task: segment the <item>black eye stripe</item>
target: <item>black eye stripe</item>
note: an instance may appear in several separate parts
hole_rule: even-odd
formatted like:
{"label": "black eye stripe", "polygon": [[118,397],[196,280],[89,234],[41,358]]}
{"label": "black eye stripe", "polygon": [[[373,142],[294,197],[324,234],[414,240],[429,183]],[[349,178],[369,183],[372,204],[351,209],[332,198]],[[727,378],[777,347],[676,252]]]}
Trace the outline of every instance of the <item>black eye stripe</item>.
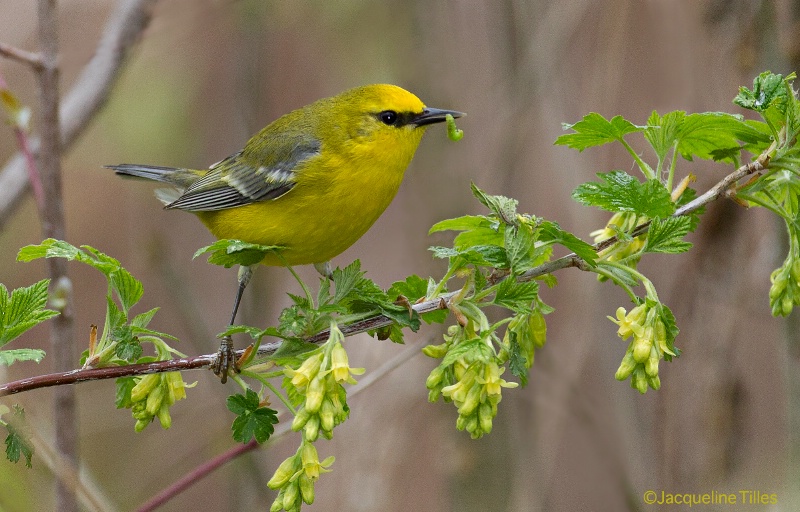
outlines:
{"label": "black eye stripe", "polygon": [[415,114],[410,112],[399,112],[391,110],[385,110],[376,114],[377,119],[388,126],[400,127],[414,121]]}

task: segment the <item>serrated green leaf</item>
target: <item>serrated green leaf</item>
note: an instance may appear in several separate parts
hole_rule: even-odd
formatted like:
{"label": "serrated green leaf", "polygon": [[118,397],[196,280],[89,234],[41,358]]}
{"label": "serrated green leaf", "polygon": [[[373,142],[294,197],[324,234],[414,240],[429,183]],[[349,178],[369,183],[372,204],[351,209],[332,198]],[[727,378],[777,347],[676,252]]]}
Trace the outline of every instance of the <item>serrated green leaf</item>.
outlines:
{"label": "serrated green leaf", "polygon": [[137,383],[136,378],[132,376],[122,377],[115,380],[115,405],[117,409],[131,408],[133,404],[131,397],[131,391]]}
{"label": "serrated green leaf", "polygon": [[20,460],[20,456],[24,456],[26,467],[31,468],[31,461],[34,450],[32,445],[25,435],[17,426],[24,426],[25,422],[24,409],[17,405],[13,406],[13,417],[8,420],[5,424],[8,434],[5,439],[6,451],[6,456],[9,461],[15,463]]}
{"label": "serrated green leaf", "polygon": [[499,247],[503,247],[504,243],[504,230],[498,230],[487,227],[480,227],[468,231],[464,231],[460,233],[454,238],[453,245],[456,249],[463,251],[479,246],[492,245]]}
{"label": "serrated green leaf", "polygon": [[440,364],[441,367],[446,367],[451,365],[462,358],[470,362],[478,360],[488,360],[487,358],[492,356],[491,352],[491,348],[486,345],[480,338],[475,338],[470,340],[466,340],[450,348]]}
{"label": "serrated green leaf", "polygon": [[622,171],[613,171],[606,173],[597,173],[602,182],[589,182],[578,186],[572,193],[573,198],[582,204],[589,206],[595,206],[613,212],[633,212],[639,215],[651,218],[656,217],[667,217],[674,213],[675,206],[670,197],[670,192],[657,180],[649,180],[643,183],[639,182],[636,178]]}
{"label": "serrated green leaf", "polygon": [[227,407],[238,416],[232,423],[233,439],[239,442],[246,443],[255,438],[258,443],[263,443],[274,433],[274,425],[278,423],[277,411],[269,408],[260,406],[258,395],[248,388],[245,395],[234,395],[227,398]]}
{"label": "serrated green leaf", "polygon": [[494,298],[492,302],[496,305],[500,306],[518,313],[525,313],[530,312],[532,302],[538,298],[538,283],[532,281],[528,282],[518,282],[511,278],[507,278],[499,284]]}
{"label": "serrated green leaf", "polygon": [[516,208],[519,202],[515,199],[499,195],[492,195],[488,194],[471,182],[471,187],[473,195],[485,206],[501,220],[507,224],[516,224]]}
{"label": "serrated green leaf", "polygon": [[45,279],[27,287],[22,287],[14,290],[9,294],[7,288],[0,283],[0,348],[34,326],[58,314],[56,311],[45,309],[47,301],[49,280]]}
{"label": "serrated green leaf", "polygon": [[775,104],[784,104],[788,101],[783,75],[765,71],[757,76],[753,82],[753,87],[752,91],[743,86],[739,88],[739,92],[732,102],[737,105],[743,108],[759,112],[763,112]]}
{"label": "serrated green leaf", "polygon": [[678,139],[679,129],[685,117],[685,111],[674,111],[661,116],[655,111],[653,111],[647,121],[647,126],[644,131],[644,136],[654,149],[659,161],[663,161]]}
{"label": "serrated green leaf", "polygon": [[359,259],[355,261],[343,269],[336,268],[332,274],[332,279],[335,287],[335,291],[332,302],[337,303],[342,301],[363,283],[366,279],[363,277],[365,273],[361,271],[360,263]]}
{"label": "serrated green leaf", "polygon": [[575,133],[562,135],[556,139],[554,145],[564,145],[577,150],[581,152],[587,148],[604,144],[615,141],[622,141],[626,134],[643,131],[643,127],[636,126],[619,115],[614,117],[610,121],[597,113],[589,113],[582,120],[574,124],[564,124],[563,128],[567,130],[572,129]]}
{"label": "serrated green leaf", "polygon": [[524,224],[520,224],[516,226],[510,226],[505,229],[505,236],[504,245],[509,265],[514,275],[519,275],[535,266],[534,257],[534,253],[536,237],[531,226]]}
{"label": "serrated green leaf", "polygon": [[35,245],[29,245],[22,248],[18,253],[17,260],[23,262],[28,262],[35,259],[57,257],[73,260],[80,257],[84,253],[77,248],[66,242],[50,238],[45,240],[41,244]]}
{"label": "serrated green leaf", "polygon": [[139,314],[134,317],[130,322],[131,326],[142,328],[146,328],[152,320],[152,319],[159,309],[160,308],[156,307],[144,313]]}
{"label": "serrated green leaf", "polygon": [[749,143],[757,142],[768,143],[769,137],[756,130],[743,121],[741,117],[721,112],[707,112],[687,115],[678,129],[678,151],[685,160],[692,161],[693,156],[708,160],[736,162],[740,148],[739,140]]}
{"label": "serrated green leaf", "polygon": [[685,216],[678,217],[669,217],[665,219],[661,219],[657,218],[653,219],[649,228],[645,246],[642,252],[657,253],[668,253],[675,254],[685,252],[691,248],[692,244],[683,240],[683,237],[689,233],[692,223],[692,219]]}
{"label": "serrated green leaf", "polygon": [[573,252],[591,266],[595,264],[597,257],[596,252],[592,245],[582,240],[573,234],[560,228],[557,223],[549,221],[545,221],[540,224],[539,240],[542,242],[555,243],[562,245]]}
{"label": "serrated green leaf", "polygon": [[412,303],[426,296],[428,281],[413,273],[403,281],[397,281],[393,283],[387,291],[387,295],[390,300],[395,301],[401,295],[405,297]]}
{"label": "serrated green leaf", "polygon": [[248,266],[253,265],[263,260],[267,254],[282,250],[285,247],[279,246],[268,246],[244,242],[240,240],[235,240],[221,239],[208,246],[203,247],[197,250],[193,256],[193,259],[203,254],[210,253],[208,260],[209,263],[222,266],[229,268],[234,265]]}
{"label": "serrated green leaf", "polygon": [[428,234],[449,230],[460,231],[464,231],[482,227],[488,227],[492,224],[491,220],[484,216],[467,215],[465,216],[443,220],[433,225],[430,229]]}
{"label": "serrated green leaf", "polygon": [[39,363],[45,356],[45,351],[38,349],[32,349],[23,348],[19,349],[0,350],[0,365],[4,365],[9,366],[15,362],[20,361],[32,361]]}
{"label": "serrated green leaf", "polygon": [[526,386],[528,382],[528,366],[526,362],[526,359],[523,355],[515,332],[511,331],[509,333],[509,368],[512,374],[520,380],[521,386]]}

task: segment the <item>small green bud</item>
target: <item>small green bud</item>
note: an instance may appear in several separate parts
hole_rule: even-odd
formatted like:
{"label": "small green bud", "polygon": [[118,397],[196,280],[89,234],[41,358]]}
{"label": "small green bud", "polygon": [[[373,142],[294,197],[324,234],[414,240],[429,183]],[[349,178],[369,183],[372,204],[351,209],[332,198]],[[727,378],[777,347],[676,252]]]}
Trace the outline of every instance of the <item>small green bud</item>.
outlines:
{"label": "small green bud", "polygon": [[480,398],[483,385],[475,384],[468,391],[462,404],[458,409],[459,414],[465,416],[472,415],[480,403]]}
{"label": "small green bud", "polygon": [[660,379],[661,378],[657,375],[653,376],[649,376],[647,377],[647,381],[650,387],[655,390],[659,390],[661,385]]}
{"label": "small green bud", "polygon": [[291,429],[294,431],[298,431],[303,428],[311,416],[311,412],[310,414],[305,407],[300,407],[292,421]]}
{"label": "small green bud", "polygon": [[300,468],[299,460],[297,456],[293,455],[283,461],[279,466],[270,480],[268,481],[267,486],[271,489],[275,490],[284,486],[294,475]]}
{"label": "small green bud", "polygon": [[282,506],[286,511],[292,510],[298,497],[299,493],[299,487],[296,481],[290,481],[284,488],[284,493]]}
{"label": "small green bud", "polygon": [[153,389],[161,383],[161,375],[156,373],[157,374],[149,374],[141,377],[135,386],[131,390],[131,402],[139,402],[145,400]]}
{"label": "small green bud", "polygon": [[445,373],[445,368],[441,366],[437,366],[437,367],[433,369],[426,380],[426,388],[432,390],[438,386],[442,381],[444,377]]}
{"label": "small green bud", "polygon": [[650,355],[645,364],[645,372],[648,377],[653,377],[658,376],[658,371],[659,363],[660,359],[658,351],[654,343],[651,347]]}
{"label": "small green bud", "polygon": [[651,326],[646,327],[643,336],[635,338],[633,344],[633,358],[638,363],[645,363],[649,357],[652,345],[652,338],[653,330]]}
{"label": "small green bud", "polygon": [[646,379],[646,375],[642,365],[638,365],[631,376],[631,387],[638,390],[641,394],[645,394],[647,390],[648,384]]}
{"label": "small green bud", "polygon": [[325,382],[321,375],[317,375],[309,383],[306,396],[305,408],[309,413],[313,414],[318,412],[322,404],[323,399],[325,395]]}
{"label": "small green bud", "polygon": [[621,381],[626,380],[633,372],[637,364],[633,356],[633,351],[629,348],[626,353],[615,375],[615,379]]}
{"label": "small green bud", "polygon": [[151,416],[155,416],[158,412],[161,406],[165,393],[164,386],[158,386],[151,390],[147,397],[146,404],[146,410]]}
{"label": "small green bud", "polygon": [[304,474],[301,474],[298,479],[299,488],[302,499],[306,504],[313,504],[315,496],[314,495],[314,482]]}
{"label": "small green bud", "polygon": [[492,421],[494,416],[492,413],[492,408],[490,404],[485,402],[479,406],[478,413],[479,421],[479,425],[482,431],[486,433],[490,433],[492,429]]}
{"label": "small green bud", "polygon": [[304,439],[309,442],[313,442],[316,441],[319,435],[320,420],[318,415],[312,415],[306,423],[304,427]]}
{"label": "small green bud", "polygon": [[165,402],[163,402],[158,412],[158,418],[161,425],[164,430],[169,429],[172,423],[170,414],[169,409],[170,406]]}
{"label": "small green bud", "polygon": [[529,329],[531,333],[534,344],[537,348],[541,348],[545,345],[547,328],[544,316],[539,310],[530,315],[529,322]]}
{"label": "small green bud", "polygon": [[320,428],[324,431],[332,431],[335,426],[335,408],[330,398],[326,396],[322,404],[319,415],[320,423]]}
{"label": "small green bud", "polygon": [[446,354],[448,349],[449,343],[443,343],[439,345],[428,345],[422,348],[422,352],[427,356],[432,358],[439,359],[443,358]]}

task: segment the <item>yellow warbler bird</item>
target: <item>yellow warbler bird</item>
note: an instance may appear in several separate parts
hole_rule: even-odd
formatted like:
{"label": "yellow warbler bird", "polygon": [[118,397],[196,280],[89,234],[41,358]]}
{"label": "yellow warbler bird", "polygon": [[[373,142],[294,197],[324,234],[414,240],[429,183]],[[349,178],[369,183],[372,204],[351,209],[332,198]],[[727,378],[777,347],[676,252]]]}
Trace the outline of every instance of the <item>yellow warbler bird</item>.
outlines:
{"label": "yellow warbler bird", "polygon": [[[243,149],[205,170],[130,164],[108,166],[120,174],[168,183],[176,188],[156,191],[168,209],[178,209],[195,213],[215,237],[285,248],[277,254],[268,254],[261,263],[268,265],[314,264],[323,273],[329,273],[328,261],[348,248],[370,228],[396,195],[404,174],[428,126],[445,121],[448,114],[456,118],[466,115],[456,111],[428,108],[413,94],[397,86],[380,84],[360,87],[318,101],[282,116],[250,139]],[[233,356],[231,339],[223,339],[214,369],[224,382]],[[242,292],[252,272],[246,266],[239,276],[240,284],[231,319],[233,325]]]}

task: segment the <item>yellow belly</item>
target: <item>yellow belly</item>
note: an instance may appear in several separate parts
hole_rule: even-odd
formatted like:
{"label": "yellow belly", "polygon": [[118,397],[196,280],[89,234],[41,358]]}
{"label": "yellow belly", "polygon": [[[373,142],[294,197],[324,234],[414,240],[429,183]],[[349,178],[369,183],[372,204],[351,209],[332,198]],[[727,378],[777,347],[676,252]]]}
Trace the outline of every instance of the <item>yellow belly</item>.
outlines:
{"label": "yellow belly", "polygon": [[287,194],[278,198],[220,211],[198,212],[200,219],[217,238],[237,239],[252,243],[285,247],[280,258],[276,255],[268,255],[261,263],[268,265],[298,265],[325,262],[347,249],[366,232],[383,212],[397,193],[406,167],[411,158],[401,159],[376,172],[373,162],[365,166],[349,165],[344,172],[330,172],[330,169],[342,170],[335,162],[328,168],[305,169],[303,177]]}

